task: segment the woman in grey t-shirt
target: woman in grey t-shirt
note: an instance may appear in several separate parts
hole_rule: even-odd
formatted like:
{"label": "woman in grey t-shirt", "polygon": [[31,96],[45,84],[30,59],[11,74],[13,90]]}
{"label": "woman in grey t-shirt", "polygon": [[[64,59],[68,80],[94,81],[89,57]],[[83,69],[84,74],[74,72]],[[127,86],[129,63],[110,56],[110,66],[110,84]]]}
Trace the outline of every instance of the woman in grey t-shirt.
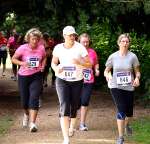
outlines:
{"label": "woman in grey t-shirt", "polygon": [[128,34],[121,34],[118,39],[117,43],[119,47],[118,51],[110,55],[106,62],[105,66],[106,66],[104,73],[104,77],[105,76],[108,83],[108,87],[110,88],[111,94],[114,101],[114,103],[117,109],[117,114],[116,114],[118,130],[119,136],[116,144],[123,144],[124,140],[123,136],[125,131],[127,135],[131,135],[132,134],[132,130],[129,126],[129,120],[133,115],[133,94],[134,88],[139,86],[140,85],[139,78],[140,80],[139,62],[137,57],[135,54],[128,50],[129,48],[130,42],[131,40]]}

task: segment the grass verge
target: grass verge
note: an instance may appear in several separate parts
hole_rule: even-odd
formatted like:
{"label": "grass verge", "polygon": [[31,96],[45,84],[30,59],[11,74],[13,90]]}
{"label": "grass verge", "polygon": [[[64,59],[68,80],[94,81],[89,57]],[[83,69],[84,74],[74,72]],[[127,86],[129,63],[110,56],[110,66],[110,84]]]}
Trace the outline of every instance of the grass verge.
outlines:
{"label": "grass verge", "polygon": [[1,116],[0,119],[0,136],[2,136],[7,133],[8,129],[9,129],[13,122],[13,120],[11,116],[9,115],[5,115],[7,116]]}
{"label": "grass verge", "polygon": [[132,125],[134,134],[133,135],[129,140],[133,141],[137,144],[150,144],[150,117],[142,117],[144,118],[140,118],[134,121],[133,121]]}

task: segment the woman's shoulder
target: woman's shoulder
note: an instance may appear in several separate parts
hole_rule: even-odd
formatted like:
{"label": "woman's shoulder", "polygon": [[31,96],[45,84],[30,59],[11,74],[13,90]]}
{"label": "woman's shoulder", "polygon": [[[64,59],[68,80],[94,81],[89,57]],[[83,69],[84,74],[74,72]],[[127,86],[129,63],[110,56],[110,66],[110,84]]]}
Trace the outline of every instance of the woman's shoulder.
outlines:
{"label": "woman's shoulder", "polygon": [[60,43],[58,44],[54,47],[55,49],[60,48],[62,48],[64,43]]}
{"label": "woman's shoulder", "polygon": [[82,44],[76,41],[74,43],[75,48],[76,47],[84,47]]}
{"label": "woman's shoulder", "polygon": [[28,48],[28,44],[26,43],[21,45],[16,49],[23,50],[24,50]]}
{"label": "woman's shoulder", "polygon": [[117,51],[109,55],[109,57],[118,57],[119,55],[119,51]]}
{"label": "woman's shoulder", "polygon": [[87,51],[94,53],[96,53],[96,51],[92,48],[91,47],[87,49],[89,50]]}
{"label": "woman's shoulder", "polygon": [[136,54],[131,51],[128,51],[128,54],[131,56],[136,56]]}

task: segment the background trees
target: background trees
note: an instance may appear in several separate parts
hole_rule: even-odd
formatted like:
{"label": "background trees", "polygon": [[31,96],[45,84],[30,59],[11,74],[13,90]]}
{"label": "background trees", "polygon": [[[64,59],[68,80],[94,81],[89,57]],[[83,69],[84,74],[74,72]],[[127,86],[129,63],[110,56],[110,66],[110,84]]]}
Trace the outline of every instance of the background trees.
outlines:
{"label": "background trees", "polygon": [[[150,101],[150,78],[149,74],[150,68],[150,27],[149,29],[150,21],[150,0],[86,0],[88,1],[82,0],[26,0],[6,0],[0,2],[0,17],[1,21],[0,25],[0,29],[6,31],[9,35],[9,31],[15,26],[17,31],[24,34],[29,28],[34,27],[39,27],[43,32],[47,32],[53,37],[57,39],[61,39],[62,28],[67,25],[73,25],[76,29],[79,34],[83,32],[87,32],[91,35],[92,45],[96,50],[100,57],[101,72],[101,76],[99,80],[102,85],[104,82],[102,76],[105,62],[109,54],[117,50],[117,46],[116,42],[117,38],[120,33],[127,32],[131,34],[132,39],[131,50],[135,52],[138,56],[140,60],[141,64],[142,77],[140,91],[144,93],[143,97],[146,101]],[[9,15],[13,13],[14,14],[13,18]]]}

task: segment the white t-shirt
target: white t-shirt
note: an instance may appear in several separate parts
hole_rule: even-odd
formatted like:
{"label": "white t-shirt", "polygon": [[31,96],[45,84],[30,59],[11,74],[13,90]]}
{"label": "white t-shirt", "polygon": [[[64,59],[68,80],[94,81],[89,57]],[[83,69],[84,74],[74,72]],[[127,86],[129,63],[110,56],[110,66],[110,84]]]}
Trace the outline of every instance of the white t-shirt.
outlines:
{"label": "white t-shirt", "polygon": [[134,67],[136,67],[140,65],[137,57],[135,54],[129,51],[128,51],[127,55],[122,57],[119,55],[119,51],[116,52],[110,55],[105,65],[107,66],[105,67],[109,67],[113,69],[113,76],[112,80],[108,82],[108,87],[111,88],[115,88],[131,91],[135,90],[134,89],[133,85],[132,87],[132,82],[134,78]]}
{"label": "white t-shirt", "polygon": [[77,42],[75,42],[73,46],[71,47],[73,48],[66,48],[64,47],[64,43],[63,43],[56,45],[53,51],[53,56],[58,57],[59,61],[59,66],[63,68],[63,72],[58,74],[56,74],[56,76],[64,80],[69,81],[78,81],[83,79],[83,72],[82,74],[83,69],[80,69],[82,68],[74,64],[73,63],[73,59],[77,59],[82,58],[88,55],[88,53],[85,47],[79,43]]}

